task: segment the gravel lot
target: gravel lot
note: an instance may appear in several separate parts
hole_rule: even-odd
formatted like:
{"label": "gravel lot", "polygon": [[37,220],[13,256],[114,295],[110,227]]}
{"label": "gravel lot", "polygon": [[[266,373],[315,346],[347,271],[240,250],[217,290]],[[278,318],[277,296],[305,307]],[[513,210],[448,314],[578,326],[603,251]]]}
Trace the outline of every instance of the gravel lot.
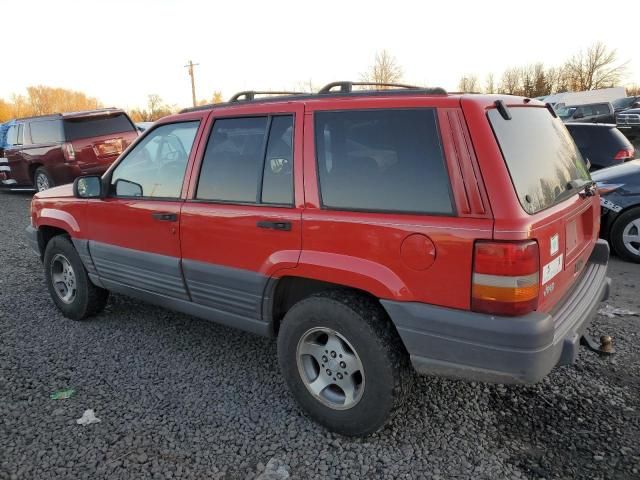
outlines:
{"label": "gravel lot", "polygon": [[[613,335],[618,355],[604,359],[583,349],[575,366],[559,368],[540,384],[529,386],[496,386],[422,377],[406,410],[381,432],[361,441],[330,434],[304,417],[289,395],[278,372],[275,342],[151,306],[120,296],[112,296],[107,308],[98,318],[78,323],[63,318],[54,307],[45,288],[41,264],[28,247],[23,231],[27,223],[30,195],[0,191],[0,478],[188,478],[259,479],[296,478],[640,478],[640,357],[636,342],[640,341],[640,316],[599,317],[591,333]],[[609,305],[640,311],[640,266],[612,259],[610,272],[615,284]],[[102,422],[84,426],[75,423],[86,409],[93,409]],[[50,400],[51,392],[74,387],[75,394],[67,400]]]}

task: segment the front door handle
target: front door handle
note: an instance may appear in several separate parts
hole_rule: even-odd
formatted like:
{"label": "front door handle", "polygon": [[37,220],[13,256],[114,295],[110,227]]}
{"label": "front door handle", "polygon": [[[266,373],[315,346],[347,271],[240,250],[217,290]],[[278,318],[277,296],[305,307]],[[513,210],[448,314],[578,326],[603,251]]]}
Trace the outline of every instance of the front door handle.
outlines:
{"label": "front door handle", "polygon": [[285,231],[290,231],[292,227],[291,222],[273,221],[258,221],[257,224],[258,228],[271,229]]}
{"label": "front door handle", "polygon": [[176,222],[178,218],[178,215],[174,213],[164,212],[154,212],[150,215],[156,220],[161,221]]}

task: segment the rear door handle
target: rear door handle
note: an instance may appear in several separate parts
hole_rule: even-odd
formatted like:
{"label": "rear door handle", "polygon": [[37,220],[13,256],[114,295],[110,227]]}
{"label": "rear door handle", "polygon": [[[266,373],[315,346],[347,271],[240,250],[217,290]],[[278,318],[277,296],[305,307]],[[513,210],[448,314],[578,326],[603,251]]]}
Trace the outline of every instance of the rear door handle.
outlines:
{"label": "rear door handle", "polygon": [[279,230],[286,231],[290,231],[292,227],[291,222],[264,221],[257,221],[257,227],[267,229]]}
{"label": "rear door handle", "polygon": [[164,212],[154,212],[150,215],[156,220],[161,221],[175,222],[178,218],[178,215],[174,213]]}

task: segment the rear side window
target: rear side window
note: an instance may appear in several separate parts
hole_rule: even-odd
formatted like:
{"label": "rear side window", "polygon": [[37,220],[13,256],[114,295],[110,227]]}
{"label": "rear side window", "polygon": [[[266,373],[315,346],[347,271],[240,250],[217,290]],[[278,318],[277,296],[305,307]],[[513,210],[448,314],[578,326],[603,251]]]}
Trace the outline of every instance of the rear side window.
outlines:
{"label": "rear side window", "polygon": [[600,115],[605,115],[610,113],[609,107],[608,104],[598,104],[594,106],[595,114]]}
{"label": "rear side window", "polygon": [[121,113],[108,116],[90,117],[70,118],[64,120],[64,131],[67,141],[89,138],[127,132],[136,131],[133,125],[126,114]]}
{"label": "rear side window", "polygon": [[449,182],[438,132],[435,109],[399,110],[328,111],[315,113],[315,141],[322,202],[324,207],[346,210],[361,210],[432,214],[453,214],[453,209],[450,195]]}
{"label": "rear side window", "polygon": [[560,119],[553,117],[546,108],[526,107],[513,107],[509,109],[512,119],[505,120],[496,109],[488,110],[488,117],[501,150],[519,200],[524,209],[531,215],[554,205],[567,198],[576,191],[571,184],[574,180],[579,183],[591,180],[582,157],[565,126]]}
{"label": "rear side window", "polygon": [[269,117],[225,118],[216,120],[207,144],[197,188],[196,199],[243,203],[291,204],[293,200],[293,115]]}
{"label": "rear side window", "polygon": [[44,144],[55,143],[63,141],[63,134],[60,120],[45,120],[43,121],[34,121],[30,122],[30,127],[31,143],[36,144]]}

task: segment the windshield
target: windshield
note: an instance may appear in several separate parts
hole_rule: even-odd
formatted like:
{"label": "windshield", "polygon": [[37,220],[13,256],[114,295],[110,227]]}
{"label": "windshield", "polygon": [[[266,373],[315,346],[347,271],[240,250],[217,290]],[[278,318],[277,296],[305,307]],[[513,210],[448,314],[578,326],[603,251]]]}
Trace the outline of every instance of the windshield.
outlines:
{"label": "windshield", "polygon": [[626,98],[621,98],[616,100],[612,102],[612,104],[615,109],[626,108],[631,106],[634,100],[634,97],[624,97]]}
{"label": "windshield", "polygon": [[571,118],[576,110],[576,107],[562,107],[557,110],[557,113],[560,118],[564,119]]}
{"label": "windshield", "polygon": [[489,110],[488,117],[501,150],[519,200],[525,211],[532,214],[550,207],[571,196],[583,185],[591,180],[589,173],[584,161],[567,129],[559,119],[553,117],[546,108],[532,107],[513,107],[509,109],[512,120],[505,120],[496,109]]}

